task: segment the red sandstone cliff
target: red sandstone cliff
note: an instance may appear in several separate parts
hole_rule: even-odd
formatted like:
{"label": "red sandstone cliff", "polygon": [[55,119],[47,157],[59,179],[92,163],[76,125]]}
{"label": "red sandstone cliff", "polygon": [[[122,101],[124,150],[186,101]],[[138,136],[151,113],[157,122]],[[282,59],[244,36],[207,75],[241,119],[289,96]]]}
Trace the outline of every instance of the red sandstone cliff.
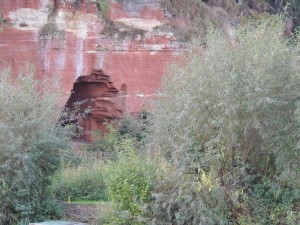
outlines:
{"label": "red sandstone cliff", "polygon": [[[121,1],[113,0],[109,1],[109,9],[106,13],[108,19],[116,22],[107,25],[108,20],[99,15],[99,6],[95,0],[0,0],[0,7],[5,23],[5,27],[0,34],[0,69],[10,67],[15,74],[23,66],[29,63],[34,65],[39,75],[55,76],[60,77],[65,94],[65,102],[67,102],[73,88],[73,83],[76,92],[76,85],[81,81],[86,84],[81,84],[80,91],[72,95],[69,101],[87,93],[94,97],[88,101],[94,103],[90,106],[95,108],[94,115],[97,121],[108,117],[112,114],[120,115],[120,111],[125,110],[132,112],[139,111],[143,103],[153,96],[160,85],[160,79],[167,65],[174,61],[178,56],[180,49],[179,43],[174,39],[172,34],[159,31],[156,28],[164,25],[167,21],[161,8],[155,0],[127,0]],[[93,72],[90,78],[79,76],[88,75],[94,70],[102,70],[107,77],[105,79],[110,80],[105,87],[97,81],[92,84],[86,81],[95,78]],[[103,100],[96,100],[99,89],[104,88],[101,93],[108,87],[113,89],[113,93],[124,93],[120,95],[107,97],[109,104]],[[116,98],[121,98],[123,102],[122,108],[111,102],[116,102]],[[90,129],[95,129],[97,122],[86,126]]]}
{"label": "red sandstone cliff", "polygon": [[[38,75],[55,76],[60,77],[65,94],[64,101],[69,107],[72,101],[80,100],[85,102],[85,106],[91,106],[93,111],[90,118],[86,121],[85,128],[90,129],[98,128],[105,119],[120,117],[124,109],[131,113],[138,112],[147,100],[155,96],[155,92],[160,86],[160,79],[167,65],[179,58],[183,44],[176,39],[173,33],[181,33],[181,39],[186,39],[193,33],[201,36],[206,25],[210,23],[217,23],[228,36],[234,45],[235,30],[232,24],[239,23],[239,19],[243,20],[255,16],[257,12],[270,11],[273,7],[277,12],[276,5],[266,5],[256,4],[252,1],[203,1],[197,6],[195,2],[187,0],[165,1],[164,7],[169,9],[165,11],[161,5],[162,0],[0,0],[0,70],[9,67],[15,73],[26,64],[33,64],[37,71]],[[290,35],[297,18],[287,24],[286,36]],[[176,27],[180,30],[164,29],[167,27]],[[106,96],[108,87],[110,95]]]}

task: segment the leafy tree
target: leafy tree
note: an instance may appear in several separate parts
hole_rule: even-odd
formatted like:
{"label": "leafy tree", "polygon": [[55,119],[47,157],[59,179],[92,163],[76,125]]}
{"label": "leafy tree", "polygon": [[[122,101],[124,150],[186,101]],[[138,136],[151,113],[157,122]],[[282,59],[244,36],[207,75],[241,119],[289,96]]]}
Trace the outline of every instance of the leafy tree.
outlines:
{"label": "leafy tree", "polygon": [[59,166],[60,162],[60,151],[67,147],[67,142],[74,133],[74,125],[61,126],[57,123],[63,110],[58,106],[60,95],[58,82],[54,79],[48,79],[44,78],[39,80],[35,79],[33,70],[28,66],[21,71],[14,80],[10,74],[9,70],[3,71],[0,75],[0,186],[0,224],[6,225],[17,224],[27,224],[35,220],[41,220],[47,217],[55,216],[57,207],[55,206],[51,195],[48,191],[52,176]]}
{"label": "leafy tree", "polygon": [[[200,54],[197,47],[187,56],[185,65],[173,65],[163,79],[161,97],[157,102],[153,115],[152,149],[160,152],[172,165],[170,171],[156,188],[155,200],[152,205],[154,212],[154,224],[164,224],[168,222],[175,224],[297,224],[300,218],[296,216],[289,220],[289,212],[293,215],[299,214],[297,203],[300,184],[299,129],[299,103],[300,77],[298,36],[291,40],[283,39],[284,21],[278,17],[272,17],[246,27],[237,31],[235,43],[230,43],[222,33],[213,31],[207,36],[205,53]],[[274,203],[273,199],[284,199],[284,207]],[[283,194],[285,190],[290,190],[290,195]],[[263,200],[256,196],[263,196]],[[258,210],[264,208],[268,210]]]}

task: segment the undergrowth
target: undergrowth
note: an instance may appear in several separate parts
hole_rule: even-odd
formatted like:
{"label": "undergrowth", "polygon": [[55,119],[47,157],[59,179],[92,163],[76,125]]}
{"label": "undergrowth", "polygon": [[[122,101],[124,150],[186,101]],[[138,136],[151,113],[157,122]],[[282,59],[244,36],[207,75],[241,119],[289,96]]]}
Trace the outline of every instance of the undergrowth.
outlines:
{"label": "undergrowth", "polygon": [[93,200],[95,201],[106,200],[107,198],[105,180],[105,172],[104,174],[105,166],[102,162],[95,162],[94,163],[82,164],[76,167],[71,167],[63,168],[60,173],[57,174],[52,188],[56,198],[62,201],[89,200],[91,201]]}

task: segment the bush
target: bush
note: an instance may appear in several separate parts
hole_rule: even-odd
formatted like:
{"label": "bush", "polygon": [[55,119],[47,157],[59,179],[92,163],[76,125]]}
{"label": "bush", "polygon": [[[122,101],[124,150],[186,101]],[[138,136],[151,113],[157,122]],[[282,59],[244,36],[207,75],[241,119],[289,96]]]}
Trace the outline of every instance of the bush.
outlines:
{"label": "bush", "polygon": [[56,198],[63,201],[67,201],[70,199],[71,201],[78,200],[93,200],[97,201],[102,200],[107,200],[106,192],[105,177],[104,173],[105,167],[103,163],[97,162],[99,163],[87,164],[83,164],[75,168],[74,167],[64,168],[57,176],[54,183],[53,188]]}
{"label": "bush", "polygon": [[54,79],[47,79],[35,80],[33,70],[26,66],[15,79],[11,78],[9,71],[5,71],[0,74],[0,103],[1,107],[0,114],[0,197],[0,224],[6,225],[17,224],[27,224],[31,221],[38,220],[42,220],[46,217],[53,217],[53,210],[49,210],[54,204],[48,188],[51,182],[51,178],[60,165],[60,150],[67,148],[67,143],[74,132],[74,126],[68,126],[62,127],[57,122],[62,111],[58,105],[60,97],[58,82]]}
{"label": "bush", "polygon": [[[271,181],[270,189],[277,186],[283,190],[300,190],[299,135],[299,89],[300,85],[299,72],[299,47],[295,40],[283,39],[284,22],[281,18],[273,17],[245,27],[237,31],[235,44],[229,43],[223,34],[213,31],[207,36],[205,53],[201,56],[196,49],[187,57],[185,66],[172,66],[163,79],[161,97],[156,103],[153,115],[152,149],[160,152],[167,158],[174,168],[170,174],[160,181],[156,191],[156,199],[153,204],[155,224],[226,224],[234,223],[242,224],[239,219],[249,217],[254,224],[268,224],[260,218],[272,218],[271,210],[258,210],[269,206],[264,204],[269,197],[264,193],[256,211],[252,212],[252,194],[257,192],[258,185],[262,185],[265,179]],[[287,202],[290,211],[281,210],[280,221],[288,221],[289,213],[295,215],[299,214],[299,199],[296,195]],[[281,224],[276,220],[271,220],[276,224]],[[263,216],[263,212],[269,214]]]}
{"label": "bush", "polygon": [[107,152],[116,153],[124,150],[123,145],[124,140],[130,139],[135,146],[136,147],[140,145],[144,146],[145,142],[149,135],[150,117],[152,116],[146,112],[142,112],[137,118],[126,116],[120,121],[118,121],[119,124],[113,122],[105,124],[105,133],[100,130],[95,130],[91,132],[93,143],[85,148],[87,149],[85,150],[97,152],[101,151],[102,152]]}
{"label": "bush", "polygon": [[120,134],[116,128],[116,124],[112,122],[113,123],[107,123],[105,129],[106,129],[105,133],[100,130],[93,130],[91,133],[93,141],[93,143],[85,148],[89,151],[100,152],[98,151],[105,152],[110,152],[115,153],[123,150],[120,144],[123,140]]}
{"label": "bush", "polygon": [[153,181],[155,174],[154,166],[146,160],[141,159],[137,154],[130,140],[125,139],[122,144],[126,150],[118,153],[118,157],[116,161],[110,161],[108,165],[107,176],[107,182],[108,196],[113,205],[114,213],[109,218],[106,224],[145,224],[143,217],[143,208],[146,203],[150,202],[151,198],[151,193],[153,186]]}
{"label": "bush", "polygon": [[244,224],[249,224],[251,220],[253,221],[259,221],[259,224],[298,224],[300,221],[300,214],[295,209],[296,204],[300,199],[300,189],[294,189],[287,187],[281,187],[275,184],[272,180],[265,178],[262,182],[253,186],[252,191],[249,196],[249,205],[251,205],[252,215],[253,218],[250,220],[245,219]]}
{"label": "bush", "polygon": [[137,117],[128,116],[124,116],[124,117],[121,121],[119,132],[122,136],[123,137],[133,139],[137,141],[140,145],[144,146],[149,136],[150,131],[149,128],[151,124],[151,114],[148,112],[143,110],[143,111],[139,113]]}

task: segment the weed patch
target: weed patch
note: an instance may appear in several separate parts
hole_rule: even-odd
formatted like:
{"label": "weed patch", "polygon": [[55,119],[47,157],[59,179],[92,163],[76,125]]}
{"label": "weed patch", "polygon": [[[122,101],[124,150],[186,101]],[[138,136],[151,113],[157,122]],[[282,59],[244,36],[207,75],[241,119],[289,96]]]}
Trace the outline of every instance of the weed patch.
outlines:
{"label": "weed patch", "polygon": [[84,165],[84,164],[74,167],[64,168],[57,176],[54,181],[53,188],[54,193],[57,199],[64,201],[94,201],[105,200],[107,199],[106,192],[105,177],[104,173],[105,169],[105,165],[102,162],[98,163],[88,164]]}

